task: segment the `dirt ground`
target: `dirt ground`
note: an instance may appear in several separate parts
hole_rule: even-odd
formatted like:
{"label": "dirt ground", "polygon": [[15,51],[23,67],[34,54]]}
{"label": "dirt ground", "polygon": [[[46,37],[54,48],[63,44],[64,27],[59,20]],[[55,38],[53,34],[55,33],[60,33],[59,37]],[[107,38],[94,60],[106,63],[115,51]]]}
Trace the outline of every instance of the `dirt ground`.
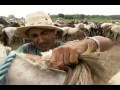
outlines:
{"label": "dirt ground", "polygon": [[[119,71],[120,71],[120,44],[116,44],[118,45],[114,45],[110,50],[103,52],[102,51],[99,57],[100,59],[99,60],[103,66],[103,68],[104,66],[107,71],[107,76],[110,78],[114,75]],[[18,41],[19,42],[17,42],[13,44],[12,43],[12,48],[15,49],[19,47],[21,44],[22,46],[22,43]]]}

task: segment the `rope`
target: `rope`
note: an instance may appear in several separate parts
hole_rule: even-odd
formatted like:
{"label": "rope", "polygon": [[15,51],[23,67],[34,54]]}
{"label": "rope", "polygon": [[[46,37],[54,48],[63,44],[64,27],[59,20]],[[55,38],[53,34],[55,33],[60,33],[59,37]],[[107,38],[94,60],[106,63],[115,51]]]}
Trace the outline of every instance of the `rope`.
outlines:
{"label": "rope", "polygon": [[10,66],[16,55],[15,51],[11,51],[13,52],[10,52],[8,56],[5,58],[5,62],[1,65],[0,66],[0,85],[3,85],[5,82],[5,76]]}

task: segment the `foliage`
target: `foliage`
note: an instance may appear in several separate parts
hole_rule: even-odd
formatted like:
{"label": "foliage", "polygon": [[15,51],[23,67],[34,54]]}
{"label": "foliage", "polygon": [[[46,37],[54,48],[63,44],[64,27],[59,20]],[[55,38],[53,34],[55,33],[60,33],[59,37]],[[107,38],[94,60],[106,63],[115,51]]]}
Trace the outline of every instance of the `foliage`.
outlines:
{"label": "foliage", "polygon": [[[60,13],[57,15],[50,15],[54,23],[54,21],[55,21],[59,18],[61,21],[66,23],[74,20],[86,21],[101,22],[101,23],[104,22],[114,22],[112,21],[116,22],[120,22],[120,15],[107,15],[109,16],[101,15],[90,15],[78,14],[74,14],[70,15],[72,14],[66,14]],[[19,22],[17,23],[21,22],[24,22],[24,18],[23,17],[19,18],[17,18],[13,15],[8,15],[8,17],[2,16],[0,16],[0,18],[2,18],[8,22]]]}
{"label": "foliage", "polygon": [[101,15],[91,15],[77,14],[72,14],[74,15],[66,14],[67,15],[63,14],[60,14],[56,15],[51,15],[53,21],[54,21],[58,18],[62,18],[60,19],[64,22],[65,20],[65,22],[69,22],[69,21],[77,19],[77,20],[84,21],[88,21],[101,22],[101,23],[104,22],[114,22],[112,21],[119,22],[120,20],[120,15],[107,15],[109,16]]}
{"label": "foliage", "polygon": [[63,18],[64,18],[64,14],[60,13],[59,12],[58,17]]}

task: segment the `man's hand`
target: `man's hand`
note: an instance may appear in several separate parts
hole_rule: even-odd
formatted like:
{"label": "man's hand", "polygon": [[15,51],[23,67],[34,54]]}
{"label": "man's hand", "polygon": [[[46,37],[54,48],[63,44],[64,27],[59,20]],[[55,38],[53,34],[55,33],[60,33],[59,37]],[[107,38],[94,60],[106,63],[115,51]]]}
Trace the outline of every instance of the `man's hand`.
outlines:
{"label": "man's hand", "polygon": [[84,52],[85,52],[88,46],[89,45],[85,42],[76,42],[74,43],[63,45],[57,48],[53,49],[52,55],[50,61],[50,62],[53,67],[54,68],[59,69],[63,69],[66,67],[64,66],[74,65],[78,63],[78,56]]}

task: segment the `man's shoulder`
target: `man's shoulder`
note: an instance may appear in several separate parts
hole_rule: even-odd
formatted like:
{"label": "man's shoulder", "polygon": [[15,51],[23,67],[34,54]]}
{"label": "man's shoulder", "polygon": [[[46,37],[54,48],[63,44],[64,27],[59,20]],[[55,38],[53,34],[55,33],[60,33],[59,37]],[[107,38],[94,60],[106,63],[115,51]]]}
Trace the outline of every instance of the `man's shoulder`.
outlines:
{"label": "man's shoulder", "polygon": [[35,47],[32,43],[26,43],[20,46],[22,48],[27,49]]}
{"label": "man's shoulder", "polygon": [[26,46],[24,47],[29,46],[33,46],[33,44],[31,43],[26,43],[21,46]]}
{"label": "man's shoulder", "polygon": [[21,52],[27,53],[32,50],[35,50],[37,48],[31,43],[26,43],[24,44],[17,49],[16,51]]}

